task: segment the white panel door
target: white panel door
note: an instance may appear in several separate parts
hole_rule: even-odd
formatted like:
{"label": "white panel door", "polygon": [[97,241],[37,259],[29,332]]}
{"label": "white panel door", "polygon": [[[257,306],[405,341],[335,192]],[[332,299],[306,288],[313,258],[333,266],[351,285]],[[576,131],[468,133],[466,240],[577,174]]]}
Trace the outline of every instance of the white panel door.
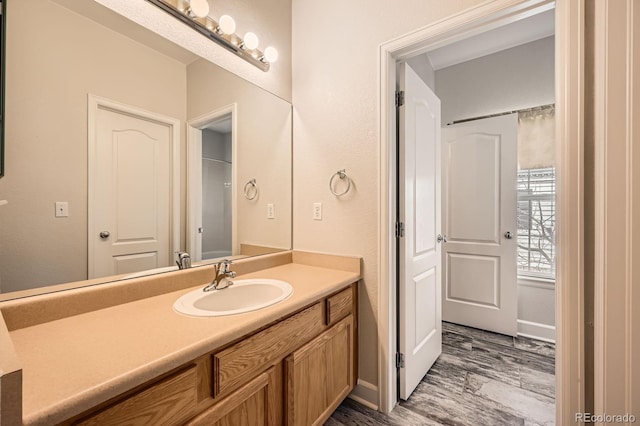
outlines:
{"label": "white panel door", "polygon": [[90,200],[89,213],[92,219],[89,234],[90,253],[89,278],[136,272],[170,265],[172,258],[170,251],[171,215],[171,149],[172,127],[168,125],[99,106],[95,114],[95,145],[92,150],[95,157],[90,163]]}
{"label": "white panel door", "polygon": [[516,256],[517,252],[516,224],[517,156],[517,114],[506,115],[447,126],[442,129],[443,171],[443,227],[447,241],[444,245],[443,269],[444,273],[443,310],[443,320],[514,336],[517,332]]}
{"label": "white panel door", "polygon": [[399,109],[399,220],[405,224],[405,236],[399,240],[400,271],[399,294],[399,324],[400,352],[404,355],[405,364],[400,370],[400,398],[407,399],[441,353],[442,349],[441,304],[441,245],[437,243],[436,236],[440,228],[440,130],[440,101],[430,89],[407,64],[400,64],[400,87],[405,93],[405,103]]}

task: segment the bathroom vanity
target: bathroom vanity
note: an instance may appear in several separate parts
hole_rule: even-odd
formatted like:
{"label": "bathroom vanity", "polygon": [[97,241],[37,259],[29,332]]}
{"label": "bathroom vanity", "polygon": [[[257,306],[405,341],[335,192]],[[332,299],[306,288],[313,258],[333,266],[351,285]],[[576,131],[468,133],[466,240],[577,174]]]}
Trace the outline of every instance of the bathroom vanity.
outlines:
{"label": "bathroom vanity", "polygon": [[[183,294],[210,281],[213,267],[203,267],[109,284],[0,303],[8,334],[22,373],[22,424],[74,424],[93,425],[148,424],[233,425],[282,424],[299,425],[322,424],[354,387],[357,373],[357,283],[360,278],[360,258],[312,254],[292,251],[238,261],[232,267],[240,278],[284,279],[294,287],[293,295],[277,304],[244,314],[213,317],[191,317],[176,313],[171,306]],[[9,359],[1,352],[0,366]],[[8,391],[2,381],[2,394]],[[3,418],[8,407],[2,406]]]}

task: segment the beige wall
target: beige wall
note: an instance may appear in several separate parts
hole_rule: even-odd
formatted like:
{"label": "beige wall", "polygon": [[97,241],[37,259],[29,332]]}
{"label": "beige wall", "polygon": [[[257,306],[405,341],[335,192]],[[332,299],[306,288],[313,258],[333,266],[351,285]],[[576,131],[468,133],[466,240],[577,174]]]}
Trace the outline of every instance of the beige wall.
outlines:
{"label": "beige wall", "polygon": [[[8,2],[6,93],[6,176],[0,180],[0,198],[10,200],[0,213],[0,278],[3,292],[18,290],[18,284],[55,283],[87,279],[87,97],[89,93],[179,119],[184,121],[186,108],[186,70],[184,65],[46,0],[21,0]],[[69,201],[69,218],[54,218],[55,201]]]}
{"label": "beige wall", "polygon": [[435,71],[435,92],[442,102],[442,121],[443,125],[452,121],[555,103],[554,66],[554,48],[555,38],[551,36]]}
{"label": "beige wall", "polygon": [[[291,247],[291,221],[292,213],[291,204],[291,105],[285,101],[207,61],[200,59],[187,66],[188,83],[187,88],[187,118],[192,120],[235,102],[237,106],[237,156],[243,160],[236,163],[237,171],[236,187],[238,191],[237,198],[238,207],[236,216],[238,233],[237,243],[288,249]],[[259,187],[259,196],[254,200],[247,200],[243,195],[242,190],[246,182],[255,178]],[[275,219],[266,219],[267,203],[274,203]],[[240,247],[234,247],[234,253],[239,252]]]}
{"label": "beige wall", "polygon": [[[294,249],[363,256],[364,262],[364,277],[359,300],[359,378],[375,386],[378,382],[376,317],[378,309],[378,281],[377,270],[378,238],[378,114],[377,110],[378,78],[378,46],[382,43],[482,2],[478,0],[439,1],[435,0],[408,0],[401,3],[381,0],[329,1],[293,0],[292,59],[293,72],[294,138]],[[336,198],[329,191],[328,182],[332,174],[343,167],[353,181],[351,192],[346,197]],[[312,220],[312,206],[314,202],[323,202],[323,221]]]}

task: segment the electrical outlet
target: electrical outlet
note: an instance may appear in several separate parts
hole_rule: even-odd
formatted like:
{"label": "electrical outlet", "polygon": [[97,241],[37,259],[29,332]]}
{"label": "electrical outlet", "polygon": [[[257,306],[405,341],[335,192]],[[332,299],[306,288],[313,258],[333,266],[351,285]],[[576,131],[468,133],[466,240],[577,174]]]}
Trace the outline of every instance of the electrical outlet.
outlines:
{"label": "electrical outlet", "polygon": [[56,202],[55,205],[55,217],[68,217],[69,215],[69,209],[68,202]]}
{"label": "electrical outlet", "polygon": [[274,219],[275,217],[274,208],[274,204],[270,203],[268,204],[267,205],[267,219]]}
{"label": "electrical outlet", "polygon": [[313,220],[322,220],[322,203],[318,202],[313,204]]}

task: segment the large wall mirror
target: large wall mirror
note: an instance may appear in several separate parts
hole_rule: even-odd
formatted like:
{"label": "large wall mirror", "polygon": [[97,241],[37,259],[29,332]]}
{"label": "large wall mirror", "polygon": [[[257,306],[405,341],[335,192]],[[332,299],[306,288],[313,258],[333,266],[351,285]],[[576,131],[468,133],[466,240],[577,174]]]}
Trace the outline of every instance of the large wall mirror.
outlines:
{"label": "large wall mirror", "polygon": [[3,0],[6,8],[5,93],[5,175],[0,181],[0,200],[8,200],[0,209],[0,289],[3,299],[58,289],[63,282],[97,283],[175,268],[175,251],[188,251],[194,262],[257,255],[291,248],[291,159],[291,104],[142,28],[93,1],[61,0]]}

